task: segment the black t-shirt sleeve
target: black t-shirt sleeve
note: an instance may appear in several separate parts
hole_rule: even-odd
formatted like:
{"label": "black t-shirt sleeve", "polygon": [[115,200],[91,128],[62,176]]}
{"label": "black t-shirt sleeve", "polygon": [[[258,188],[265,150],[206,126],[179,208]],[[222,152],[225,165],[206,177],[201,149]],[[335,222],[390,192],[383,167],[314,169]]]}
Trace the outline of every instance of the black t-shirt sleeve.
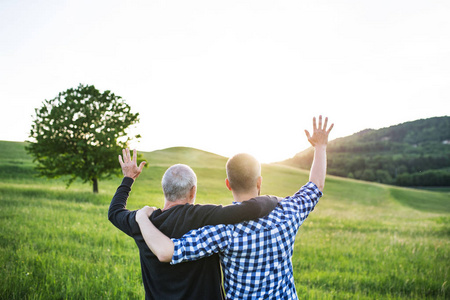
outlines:
{"label": "black t-shirt sleeve", "polygon": [[126,209],[127,201],[134,180],[128,177],[124,177],[121,184],[116,191],[116,192],[112,199],[108,212],[108,219],[119,229],[128,235],[131,236],[137,232],[140,232],[137,224],[135,221],[135,217],[136,211],[130,211]]}
{"label": "black t-shirt sleeve", "polygon": [[259,197],[250,199],[246,201],[244,201],[239,205],[215,206],[217,205],[201,205],[196,212],[198,216],[202,219],[202,226],[222,224],[233,224],[256,219],[266,216],[278,205],[278,198],[271,196],[259,196]]}

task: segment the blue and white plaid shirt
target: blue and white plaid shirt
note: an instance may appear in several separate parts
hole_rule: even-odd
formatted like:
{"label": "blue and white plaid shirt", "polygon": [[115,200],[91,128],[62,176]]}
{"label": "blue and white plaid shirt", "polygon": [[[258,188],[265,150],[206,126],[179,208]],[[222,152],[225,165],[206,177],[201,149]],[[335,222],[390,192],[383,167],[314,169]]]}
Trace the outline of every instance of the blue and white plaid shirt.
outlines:
{"label": "blue and white plaid shirt", "polygon": [[291,261],[295,237],[300,226],[314,208],[322,194],[314,183],[308,182],[295,195],[282,199],[274,210],[267,216],[254,221],[250,221],[232,225],[224,225],[208,226],[188,232],[180,239],[172,239],[175,247],[171,264],[194,260],[212,255],[214,253],[219,253],[224,273],[224,284],[228,299],[298,299],[294,282],[292,265]]}

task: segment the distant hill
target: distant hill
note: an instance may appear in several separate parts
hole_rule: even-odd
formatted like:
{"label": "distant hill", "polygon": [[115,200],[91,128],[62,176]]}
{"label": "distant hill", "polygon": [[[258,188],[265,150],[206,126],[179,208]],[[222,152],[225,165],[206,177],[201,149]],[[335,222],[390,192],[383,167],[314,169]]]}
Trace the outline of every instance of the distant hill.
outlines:
{"label": "distant hill", "polygon": [[[216,154],[194,148],[184,147],[172,147],[164,149],[150,152],[139,151],[148,162],[149,166],[154,167],[160,167],[165,170],[169,166],[180,163],[189,165],[193,168],[217,168],[225,170],[225,166],[227,158]],[[21,178],[26,175],[37,176],[37,173],[34,168],[35,164],[32,157],[25,151],[26,142],[0,141],[0,178]],[[116,167],[120,168],[119,163]]]}
{"label": "distant hill", "polygon": [[[406,186],[450,186],[450,117],[444,116],[418,120],[376,130],[367,129],[347,137],[340,138],[329,142],[328,151],[328,173],[339,176],[377,182]],[[305,169],[310,169],[313,156],[313,149],[310,148],[280,163]]]}
{"label": "distant hill", "polygon": [[141,152],[150,165],[164,166],[168,167],[174,164],[180,163],[190,165],[192,168],[196,167],[213,168],[224,168],[227,160],[225,157],[209,152],[193,148],[187,147],[172,147],[167,149],[158,150],[150,152]]}

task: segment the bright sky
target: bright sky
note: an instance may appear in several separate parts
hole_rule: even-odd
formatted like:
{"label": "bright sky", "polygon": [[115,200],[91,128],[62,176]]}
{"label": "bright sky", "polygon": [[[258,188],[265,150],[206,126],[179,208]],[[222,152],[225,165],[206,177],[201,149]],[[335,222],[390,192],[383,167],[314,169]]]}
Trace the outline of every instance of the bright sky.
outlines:
{"label": "bright sky", "polygon": [[136,149],[148,151],[175,146],[189,146],[227,156],[240,152],[249,152],[265,163],[288,158],[308,147],[303,129],[310,129],[312,116],[326,114],[335,125],[330,139],[349,135],[367,128],[376,129],[418,119],[450,114],[450,1],[446,0],[316,0],[312,1],[296,0],[232,0],[222,1],[210,0],[130,1],[104,0],[0,0],[0,96],[2,107],[0,111],[0,140],[21,141],[27,140],[35,108],[40,107],[43,100],[54,98],[58,93],[81,83],[94,85],[101,91],[108,89],[123,97],[135,112],[139,112],[141,121],[136,130],[143,136]]}

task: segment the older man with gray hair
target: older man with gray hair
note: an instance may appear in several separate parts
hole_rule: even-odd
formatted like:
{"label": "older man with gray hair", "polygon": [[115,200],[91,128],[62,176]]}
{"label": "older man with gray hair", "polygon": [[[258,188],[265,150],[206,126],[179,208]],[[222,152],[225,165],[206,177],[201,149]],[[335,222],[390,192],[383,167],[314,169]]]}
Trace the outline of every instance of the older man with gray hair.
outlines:
{"label": "older man with gray hair", "polygon": [[188,166],[183,164],[177,164],[172,166],[167,170],[163,176],[162,181],[162,186],[165,198],[168,201],[165,204],[165,210],[167,205],[172,205],[178,201],[182,200],[186,197],[189,198],[188,202],[193,204],[195,197],[196,193],[197,179],[196,175],[192,169]]}
{"label": "older man with gray hair", "polygon": [[[129,149],[125,149],[119,159],[124,177],[111,202],[108,213],[108,218],[115,226],[134,239],[139,249],[143,282],[147,299],[225,299],[222,282],[222,276],[218,254],[200,260],[176,265],[160,262],[147,246],[143,238],[138,224],[135,219],[136,211],[130,211],[126,209],[127,200],[133,183],[142,171],[145,161],[137,167],[137,154],[135,150],[132,158]],[[164,194],[164,208],[155,210],[151,216],[151,221],[161,232],[170,237],[179,238],[189,231],[206,225],[233,224],[265,216],[276,207],[278,201],[268,197],[260,197],[246,201],[240,205],[219,206],[215,205],[194,205],[197,188],[197,178],[195,173],[189,166],[182,164],[176,164],[167,169],[161,181]]]}

